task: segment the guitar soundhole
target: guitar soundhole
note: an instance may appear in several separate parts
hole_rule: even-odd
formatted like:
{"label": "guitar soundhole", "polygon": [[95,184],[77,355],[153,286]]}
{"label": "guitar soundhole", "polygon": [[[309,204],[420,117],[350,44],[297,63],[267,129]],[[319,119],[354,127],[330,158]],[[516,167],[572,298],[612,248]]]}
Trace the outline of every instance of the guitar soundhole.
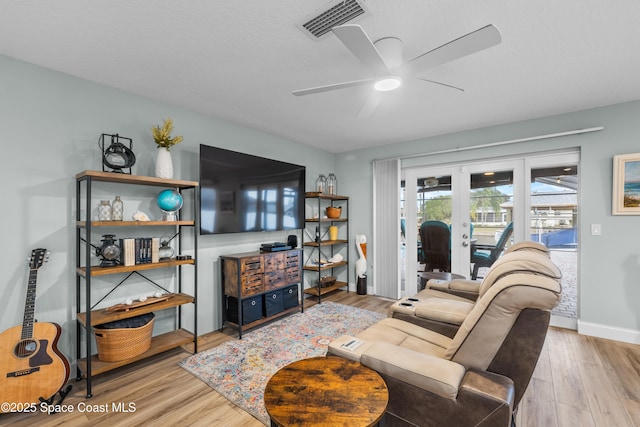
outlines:
{"label": "guitar soundhole", "polygon": [[14,354],[19,358],[27,358],[32,356],[37,350],[38,345],[36,341],[32,339],[28,339],[19,342],[14,349]]}

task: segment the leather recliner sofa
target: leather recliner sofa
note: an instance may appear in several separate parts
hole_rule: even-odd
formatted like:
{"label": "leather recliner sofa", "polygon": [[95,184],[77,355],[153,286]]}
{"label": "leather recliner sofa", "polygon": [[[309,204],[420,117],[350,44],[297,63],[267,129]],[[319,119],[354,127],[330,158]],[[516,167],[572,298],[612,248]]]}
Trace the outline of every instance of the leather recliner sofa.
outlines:
{"label": "leather recliner sofa", "polygon": [[560,301],[561,287],[558,279],[525,271],[502,275],[479,297],[452,338],[410,322],[391,317],[382,320],[355,336],[344,335],[330,343],[328,353],[358,361],[380,373],[390,390],[385,426],[508,426],[529,382],[544,343],[550,319],[550,311]]}
{"label": "leather recliner sofa", "polygon": [[523,244],[517,249],[503,255],[491,268],[482,282],[462,279],[453,280],[449,282],[438,280],[430,280],[425,289],[419,292],[414,296],[401,299],[392,305],[389,310],[389,316],[416,324],[433,330],[449,337],[453,337],[464,320],[475,304],[477,299],[486,293],[501,277],[518,272],[546,276],[557,280],[561,280],[561,272],[558,268],[550,259],[547,252],[539,250],[542,245],[537,244],[533,246]]}

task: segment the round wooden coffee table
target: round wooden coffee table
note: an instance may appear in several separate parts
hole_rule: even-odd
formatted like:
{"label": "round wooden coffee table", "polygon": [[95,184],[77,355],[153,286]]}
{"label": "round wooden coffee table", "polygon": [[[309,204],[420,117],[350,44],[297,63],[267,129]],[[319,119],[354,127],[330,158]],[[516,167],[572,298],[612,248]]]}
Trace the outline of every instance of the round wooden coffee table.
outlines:
{"label": "round wooden coffee table", "polygon": [[264,403],[271,420],[271,425],[280,427],[297,426],[375,426],[383,418],[388,402],[388,390],[386,384],[379,374],[357,362],[335,356],[309,358],[294,362],[279,370],[268,382],[264,394]]}

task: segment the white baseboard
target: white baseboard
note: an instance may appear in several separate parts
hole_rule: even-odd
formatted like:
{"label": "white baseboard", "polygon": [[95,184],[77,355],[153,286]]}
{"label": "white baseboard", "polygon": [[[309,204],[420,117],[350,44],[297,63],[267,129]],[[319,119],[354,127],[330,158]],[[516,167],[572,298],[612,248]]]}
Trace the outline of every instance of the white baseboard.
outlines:
{"label": "white baseboard", "polygon": [[618,328],[605,325],[597,324],[578,320],[577,330],[579,334],[591,336],[634,344],[640,344],[640,330],[635,330],[623,328]]}
{"label": "white baseboard", "polygon": [[577,318],[570,318],[562,316],[554,315],[552,314],[550,322],[550,326],[562,328],[567,329],[576,330],[578,329],[577,324]]}

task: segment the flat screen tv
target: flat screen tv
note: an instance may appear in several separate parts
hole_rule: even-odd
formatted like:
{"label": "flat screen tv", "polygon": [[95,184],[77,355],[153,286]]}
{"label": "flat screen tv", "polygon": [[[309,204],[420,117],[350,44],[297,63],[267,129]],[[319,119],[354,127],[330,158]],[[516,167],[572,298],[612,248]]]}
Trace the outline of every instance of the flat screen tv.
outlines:
{"label": "flat screen tv", "polygon": [[272,231],[302,229],[304,222],[304,200],[306,168],[303,166],[200,144],[200,235],[214,234]]}

